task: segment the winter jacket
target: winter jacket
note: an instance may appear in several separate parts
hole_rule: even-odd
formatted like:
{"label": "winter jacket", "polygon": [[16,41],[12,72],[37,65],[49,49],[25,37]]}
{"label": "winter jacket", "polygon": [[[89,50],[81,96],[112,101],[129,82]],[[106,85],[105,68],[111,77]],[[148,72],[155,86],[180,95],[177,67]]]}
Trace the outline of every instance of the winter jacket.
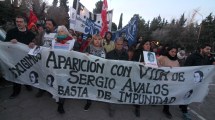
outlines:
{"label": "winter jacket", "polygon": [[196,66],[207,65],[211,65],[211,63],[208,57],[207,56],[203,56],[199,53],[198,52],[194,53],[187,57],[186,62],[185,60],[184,66]]}
{"label": "winter jacket", "polygon": [[107,55],[106,59],[120,60],[128,60],[128,55],[126,51],[124,50],[121,51],[123,52],[117,52],[117,50],[115,49],[107,53]]}

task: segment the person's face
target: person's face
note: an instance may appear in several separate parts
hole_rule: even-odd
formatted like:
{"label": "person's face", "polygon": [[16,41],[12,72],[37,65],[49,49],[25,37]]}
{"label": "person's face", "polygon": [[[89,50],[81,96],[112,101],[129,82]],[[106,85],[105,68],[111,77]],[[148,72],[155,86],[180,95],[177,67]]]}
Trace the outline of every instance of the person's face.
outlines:
{"label": "person's face", "polygon": [[101,45],[101,39],[100,39],[97,37],[95,37],[93,41],[93,45],[96,47],[100,47]]}
{"label": "person's face", "polygon": [[111,34],[109,33],[108,32],[106,37],[108,41],[109,40],[111,39]]}
{"label": "person's face", "polygon": [[168,52],[171,57],[175,57],[177,53],[177,49],[174,48],[172,49]]}
{"label": "person's face", "polygon": [[32,26],[31,31],[36,32],[36,28],[34,26],[33,28]]}
{"label": "person's face", "polygon": [[58,32],[58,35],[66,35],[66,32],[64,30],[60,29]]}
{"label": "person's face", "polygon": [[152,42],[151,45],[152,48],[155,48],[156,46],[154,42]]}
{"label": "person's face", "polygon": [[40,26],[39,28],[38,26],[38,32],[41,33],[42,33],[44,29],[42,29],[44,28]]}
{"label": "person's face", "polygon": [[194,82],[197,83],[201,81],[201,77],[199,73],[194,73]]}
{"label": "person's face", "polygon": [[21,29],[25,28],[26,24],[27,23],[25,23],[23,18],[16,18],[16,26],[20,29]]}
{"label": "person's face", "polygon": [[210,55],[211,47],[209,46],[207,46],[203,49],[201,49],[202,54],[207,56],[209,53]]}
{"label": "person's face", "polygon": [[135,52],[129,51],[128,52],[128,57],[131,58],[133,57],[134,53]]}
{"label": "person's face", "polygon": [[149,61],[154,61],[154,57],[153,54],[150,54],[149,57]]}
{"label": "person's face", "polygon": [[87,37],[87,41],[91,41],[93,39],[89,37],[88,39]]}
{"label": "person's face", "polygon": [[36,79],[35,75],[32,73],[30,76],[31,82],[34,83],[35,83]]}
{"label": "person's face", "polygon": [[143,46],[143,49],[146,51],[150,51],[150,42],[146,42]]}
{"label": "person's face", "polygon": [[46,30],[47,32],[51,32],[54,31],[54,26],[51,21],[46,21]]}
{"label": "person's face", "polygon": [[117,41],[115,44],[115,49],[118,50],[122,50],[123,46],[123,41],[119,40],[121,41]]}

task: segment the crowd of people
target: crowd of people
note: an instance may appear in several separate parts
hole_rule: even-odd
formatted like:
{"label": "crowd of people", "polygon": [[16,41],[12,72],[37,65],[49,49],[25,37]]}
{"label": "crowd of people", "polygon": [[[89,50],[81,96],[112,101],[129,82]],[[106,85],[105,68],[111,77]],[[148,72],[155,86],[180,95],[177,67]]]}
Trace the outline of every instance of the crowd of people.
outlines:
{"label": "crowd of people", "polygon": [[[15,20],[16,24],[16,27],[8,31],[6,37],[6,42],[11,42],[14,44],[20,42],[27,45],[32,49],[35,45],[52,48],[53,41],[63,44],[67,43],[69,44],[74,43],[70,49],[76,51],[85,53],[93,55],[107,59],[117,60],[121,60],[134,61],[144,64],[144,60],[143,51],[155,52],[157,61],[159,67],[170,67],[191,66],[210,65],[215,64],[214,59],[211,54],[211,46],[207,43],[200,45],[199,49],[191,54],[186,53],[185,49],[181,49],[174,45],[169,45],[167,44],[163,46],[155,43],[154,41],[146,40],[142,36],[137,39],[137,44],[129,46],[127,40],[123,37],[119,37],[114,40],[112,38],[112,33],[107,31],[103,39],[99,34],[93,35],[88,35],[86,39],[83,39],[81,34],[72,30],[68,30],[64,25],[58,26],[53,19],[46,19],[45,26],[32,24],[27,28],[27,22],[25,18],[21,16],[17,16]],[[21,84],[14,83],[13,88],[13,92],[10,97],[12,99],[16,98],[20,94],[21,88]],[[62,114],[65,113],[64,109],[64,105],[65,99],[60,97],[57,102],[58,106],[57,111]],[[183,114],[183,118],[187,120],[191,119],[188,113],[187,105],[179,105],[180,108]],[[163,112],[166,116],[166,117],[171,119],[172,115],[169,108],[169,105],[164,105]],[[135,115],[140,118],[140,105],[134,105],[135,111]],[[88,111],[92,104],[92,100],[87,100],[84,110]],[[110,104],[109,107],[109,115],[112,117],[114,114],[114,105]],[[42,97],[45,91],[41,89],[37,92],[36,97]],[[37,83],[37,81],[33,79],[35,75],[34,71],[30,76],[32,79],[32,82]],[[27,90],[31,91],[32,89],[30,85],[25,85]]]}

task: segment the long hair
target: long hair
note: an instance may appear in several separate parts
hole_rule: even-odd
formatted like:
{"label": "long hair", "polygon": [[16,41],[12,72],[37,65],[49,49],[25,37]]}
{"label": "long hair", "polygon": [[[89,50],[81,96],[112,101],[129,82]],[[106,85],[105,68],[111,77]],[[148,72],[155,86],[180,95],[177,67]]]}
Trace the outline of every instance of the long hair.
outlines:
{"label": "long hair", "polygon": [[112,40],[112,33],[109,31],[107,31],[104,38],[107,40],[107,34],[110,34],[111,36],[110,40]]}
{"label": "long hair", "polygon": [[[142,42],[141,40],[140,46],[139,44],[138,49],[144,49],[143,46],[145,43],[149,42],[150,44],[150,40],[143,40]],[[151,48],[150,47],[150,49],[151,49]]]}

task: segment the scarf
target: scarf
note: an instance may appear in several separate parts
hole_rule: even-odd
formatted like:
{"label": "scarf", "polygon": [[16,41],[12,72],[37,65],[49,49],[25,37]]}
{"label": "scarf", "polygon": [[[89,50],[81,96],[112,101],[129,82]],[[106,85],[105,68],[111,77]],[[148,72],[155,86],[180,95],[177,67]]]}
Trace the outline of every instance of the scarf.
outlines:
{"label": "scarf", "polygon": [[65,35],[58,35],[57,38],[57,42],[62,43],[60,44],[65,44],[67,41],[72,40],[72,37]]}

